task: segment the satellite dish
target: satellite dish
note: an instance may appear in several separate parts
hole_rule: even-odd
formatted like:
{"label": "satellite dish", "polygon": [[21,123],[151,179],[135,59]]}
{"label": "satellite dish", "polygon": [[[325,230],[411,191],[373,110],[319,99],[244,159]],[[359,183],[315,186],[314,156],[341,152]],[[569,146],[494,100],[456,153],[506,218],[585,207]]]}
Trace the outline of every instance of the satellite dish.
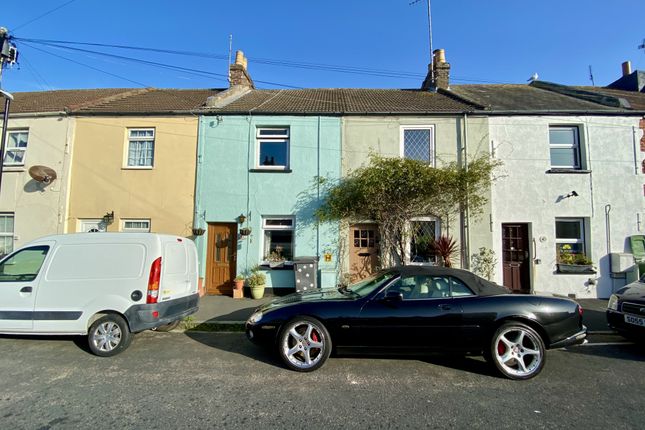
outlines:
{"label": "satellite dish", "polygon": [[50,184],[53,181],[57,178],[57,174],[54,170],[50,168],[45,166],[36,165],[29,168],[29,174],[33,179],[46,185]]}

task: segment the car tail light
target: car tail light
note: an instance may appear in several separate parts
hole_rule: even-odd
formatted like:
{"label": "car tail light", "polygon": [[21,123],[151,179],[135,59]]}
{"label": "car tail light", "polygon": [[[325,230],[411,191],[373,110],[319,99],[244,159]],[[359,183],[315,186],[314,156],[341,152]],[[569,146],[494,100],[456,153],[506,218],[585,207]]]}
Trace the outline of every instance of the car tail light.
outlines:
{"label": "car tail light", "polygon": [[583,308],[579,305],[578,304],[578,308],[579,316],[582,317],[583,315]]}
{"label": "car tail light", "polygon": [[152,263],[150,271],[148,286],[146,304],[153,304],[157,303],[159,293],[159,289],[161,269],[161,256]]}

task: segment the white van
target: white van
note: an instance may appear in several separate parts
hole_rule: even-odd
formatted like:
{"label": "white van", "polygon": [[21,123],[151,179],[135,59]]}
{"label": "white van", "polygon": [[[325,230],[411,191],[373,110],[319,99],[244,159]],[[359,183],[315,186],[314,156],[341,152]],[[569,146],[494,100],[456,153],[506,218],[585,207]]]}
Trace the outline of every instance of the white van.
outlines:
{"label": "white van", "polygon": [[192,241],[181,237],[149,233],[79,233],[44,237],[31,242],[0,260],[0,333],[9,334],[68,335],[87,335],[91,351],[98,356],[112,356],[126,349],[134,333],[153,328],[167,329],[176,325],[180,319],[197,311],[199,299],[196,247]]}

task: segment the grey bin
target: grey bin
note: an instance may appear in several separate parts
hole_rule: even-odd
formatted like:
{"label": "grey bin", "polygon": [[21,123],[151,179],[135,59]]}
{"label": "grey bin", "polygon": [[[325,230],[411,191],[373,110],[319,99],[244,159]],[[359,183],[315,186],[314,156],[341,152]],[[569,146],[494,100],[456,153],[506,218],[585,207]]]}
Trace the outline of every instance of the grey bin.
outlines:
{"label": "grey bin", "polygon": [[318,288],[318,257],[296,257],[293,261],[293,268],[295,280],[295,286],[296,292],[304,292],[313,290]]}

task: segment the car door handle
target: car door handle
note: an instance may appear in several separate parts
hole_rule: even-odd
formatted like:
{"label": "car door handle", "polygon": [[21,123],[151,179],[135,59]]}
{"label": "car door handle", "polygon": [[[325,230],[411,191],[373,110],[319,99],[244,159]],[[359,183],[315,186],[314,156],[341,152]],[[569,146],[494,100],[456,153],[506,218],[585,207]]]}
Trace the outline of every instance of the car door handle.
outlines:
{"label": "car door handle", "polygon": [[21,288],[20,292],[23,293],[31,293],[32,291],[32,287],[30,286],[26,286],[22,288]]}
{"label": "car door handle", "polygon": [[447,304],[442,304],[438,305],[438,308],[442,310],[449,310],[451,309],[451,305]]}

